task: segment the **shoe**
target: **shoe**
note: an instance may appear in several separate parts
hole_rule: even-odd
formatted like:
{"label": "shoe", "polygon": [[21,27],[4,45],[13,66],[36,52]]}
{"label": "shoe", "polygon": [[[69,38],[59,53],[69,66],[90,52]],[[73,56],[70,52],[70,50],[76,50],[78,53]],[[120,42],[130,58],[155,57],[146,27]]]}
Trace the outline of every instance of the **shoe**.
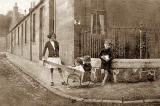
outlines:
{"label": "shoe", "polygon": [[62,82],[62,85],[67,85],[67,83],[66,82]]}
{"label": "shoe", "polygon": [[51,82],[51,86],[54,86],[54,82]]}
{"label": "shoe", "polygon": [[104,86],[106,84],[102,82],[101,85],[102,86]]}

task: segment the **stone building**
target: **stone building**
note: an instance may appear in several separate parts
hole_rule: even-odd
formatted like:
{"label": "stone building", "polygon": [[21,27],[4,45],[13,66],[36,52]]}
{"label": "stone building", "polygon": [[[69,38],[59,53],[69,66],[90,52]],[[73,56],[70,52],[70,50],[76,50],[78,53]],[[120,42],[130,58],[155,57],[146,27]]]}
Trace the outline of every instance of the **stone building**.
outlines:
{"label": "stone building", "polygon": [[[159,13],[159,1],[157,0],[152,1],[148,0],[138,1],[140,0],[76,0],[42,0],[34,7],[33,7],[27,15],[11,28],[7,37],[8,45],[8,51],[16,55],[18,55],[30,60],[37,62],[42,59],[42,52],[44,45],[47,40],[47,35],[51,32],[55,32],[60,45],[60,57],[65,64],[72,64],[74,59],[79,56],[87,55],[91,55],[93,58],[98,57],[99,52],[102,47],[103,40],[108,39],[112,41],[113,45],[113,51],[115,55],[115,58],[139,58],[140,52],[139,54],[142,43],[146,44],[144,46],[145,52],[150,51],[143,57],[152,58],[157,58],[159,55],[159,43],[156,39],[158,36],[159,30],[157,30],[160,26]],[[142,36],[140,38],[140,30],[139,25],[144,23],[145,27],[143,31],[147,37],[148,38],[143,39],[143,42],[139,43]],[[152,47],[158,48],[155,50],[151,50]],[[148,41],[147,43],[144,41]]]}
{"label": "stone building", "polygon": [[24,15],[19,12],[18,9],[17,3],[16,2],[14,8],[13,6],[13,11],[10,11],[10,14],[12,18],[10,26],[9,30],[10,29],[11,29],[22,19]]}
{"label": "stone building", "polygon": [[[47,35],[49,32],[50,21],[49,20],[49,10],[50,6],[49,5],[49,1],[45,0],[38,3],[35,7],[31,8],[29,13],[20,20],[17,24],[13,25],[12,24],[13,28],[10,29],[10,32],[8,36],[8,41],[10,45],[8,46],[8,50],[12,53],[16,55],[18,55],[30,60],[35,61],[39,61],[42,57],[42,48],[44,44],[44,40],[45,42],[47,40],[45,36],[43,35]],[[12,17],[15,19],[17,19],[16,18]],[[16,11],[15,13],[17,13]],[[16,15],[14,16],[16,17]],[[45,39],[42,39],[43,38]]]}

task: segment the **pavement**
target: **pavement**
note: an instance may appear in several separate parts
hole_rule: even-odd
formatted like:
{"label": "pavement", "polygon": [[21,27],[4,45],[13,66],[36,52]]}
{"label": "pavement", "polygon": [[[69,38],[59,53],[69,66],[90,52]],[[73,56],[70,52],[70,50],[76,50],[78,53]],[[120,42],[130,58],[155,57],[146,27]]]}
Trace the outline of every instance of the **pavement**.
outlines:
{"label": "pavement", "polygon": [[[54,80],[55,86],[51,87],[50,84],[50,70],[43,66],[43,65],[41,61],[38,63],[27,60],[21,57],[6,53],[9,60],[11,62],[16,66],[20,68],[26,74],[30,76],[36,80],[45,87],[56,94],[60,95],[60,96],[78,101],[95,102],[102,102],[119,103],[123,103],[125,100],[128,101],[139,103],[147,102],[148,99],[158,99],[159,102],[160,94],[160,81],[156,81],[151,83],[150,82],[132,83],[118,83],[116,84],[112,83],[108,83],[104,86],[103,87],[98,85],[99,84],[94,84],[88,87],[73,88],[69,88],[71,87],[61,85],[61,80],[58,71],[55,71],[54,74]],[[65,73],[66,77],[68,74],[69,73]],[[153,100],[149,101],[151,102]]]}
{"label": "pavement", "polygon": [[[1,55],[0,58],[0,106],[85,106],[90,104],[90,103],[88,104],[80,102],[77,102],[73,103],[73,101],[69,99],[65,98],[55,94],[42,86],[37,81],[25,74],[20,70],[9,62],[7,58],[1,58]],[[94,106],[97,106],[95,103]]]}

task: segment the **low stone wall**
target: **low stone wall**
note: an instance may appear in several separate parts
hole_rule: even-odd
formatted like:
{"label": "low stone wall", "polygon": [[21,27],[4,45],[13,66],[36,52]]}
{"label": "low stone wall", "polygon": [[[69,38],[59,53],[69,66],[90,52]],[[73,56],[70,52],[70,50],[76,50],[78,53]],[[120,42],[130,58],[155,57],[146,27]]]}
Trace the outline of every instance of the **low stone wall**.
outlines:
{"label": "low stone wall", "polygon": [[[160,64],[160,59],[114,59],[112,62],[112,74],[114,74],[110,77],[113,77],[113,81],[118,82],[134,82],[147,81],[151,79],[153,78],[150,78],[150,79],[147,77],[154,77],[153,80],[156,80],[160,78],[160,70],[159,72]],[[93,67],[97,68],[97,76],[99,82],[102,78],[99,71],[100,71],[101,61],[101,60],[97,58],[93,58],[91,63]]]}

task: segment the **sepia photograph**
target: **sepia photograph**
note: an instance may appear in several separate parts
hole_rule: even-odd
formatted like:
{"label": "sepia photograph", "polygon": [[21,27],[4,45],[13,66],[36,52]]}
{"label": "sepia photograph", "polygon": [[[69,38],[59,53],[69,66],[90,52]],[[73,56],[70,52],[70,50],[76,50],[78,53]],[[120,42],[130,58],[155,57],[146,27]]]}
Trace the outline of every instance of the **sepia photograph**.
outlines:
{"label": "sepia photograph", "polygon": [[0,106],[160,106],[160,33],[160,0],[0,0]]}

